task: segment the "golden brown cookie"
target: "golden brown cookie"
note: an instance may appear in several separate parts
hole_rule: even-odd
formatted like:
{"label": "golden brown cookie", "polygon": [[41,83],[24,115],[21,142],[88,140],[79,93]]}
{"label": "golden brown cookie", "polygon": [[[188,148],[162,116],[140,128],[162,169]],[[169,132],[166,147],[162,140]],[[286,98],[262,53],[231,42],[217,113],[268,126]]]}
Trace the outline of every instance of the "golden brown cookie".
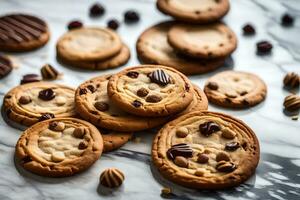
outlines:
{"label": "golden brown cookie", "polygon": [[213,23],[215,24],[200,25],[178,24],[173,26],[168,33],[168,41],[171,46],[183,54],[193,57],[198,58],[210,59],[223,58],[228,56],[236,49],[237,45],[237,39],[233,31],[223,23]]}
{"label": "golden brown cookie", "polygon": [[221,189],[236,186],[247,180],[255,171],[259,160],[260,154],[259,143],[253,131],[243,122],[228,115],[206,111],[201,112],[197,111],[182,116],[170,122],[163,127],[156,136],[153,142],[152,153],[152,158],[155,165],[164,177],[176,183],[187,187],[201,189]]}
{"label": "golden brown cookie", "polygon": [[76,62],[77,61],[91,61],[104,60],[116,55],[120,52],[122,47],[122,43],[120,37],[113,31],[109,29],[105,28],[81,28],[75,29],[70,31],[66,33],[58,40],[56,48],[58,57],[64,60]]}
{"label": "golden brown cookie", "polygon": [[156,64],[168,66],[172,67],[177,70],[187,75],[200,74],[206,73],[214,70],[222,66],[225,62],[225,58],[206,60],[208,59],[198,59],[188,58],[185,56],[178,54],[169,44],[167,40],[167,34],[172,26],[177,23],[169,21],[154,25],[143,32],[139,37],[136,44],[136,48],[138,56],[141,62],[145,64]]}
{"label": "golden brown cookie", "polygon": [[213,76],[208,79],[205,85],[204,91],[209,101],[210,102],[218,105],[223,107],[240,108],[247,108],[258,104],[264,100],[267,93],[267,89],[266,85],[263,80],[258,77],[257,75],[245,72],[235,71],[224,71]]}
{"label": "golden brown cookie", "polygon": [[77,112],[81,117],[97,126],[111,130],[126,132],[135,131],[139,131],[152,128],[160,125],[167,122],[168,118],[153,118],[141,117],[130,114],[125,112],[120,108],[110,101],[107,92],[107,86],[110,76],[111,75],[104,75],[92,79],[85,82],[78,87],[75,94],[75,98],[76,108]]}
{"label": "golden brown cookie", "polygon": [[8,51],[21,52],[33,50],[43,46],[47,43],[50,37],[50,33],[46,22],[39,18],[35,16],[19,13],[7,15],[0,17],[0,51]]}
{"label": "golden brown cookie", "polygon": [[216,21],[220,19],[225,15],[226,15],[229,10],[230,6],[228,0],[207,0],[203,1],[195,0],[157,0],[157,8],[162,12],[173,17],[178,20],[190,23],[210,23]]}
{"label": "golden brown cookie", "polygon": [[128,142],[132,137],[133,133],[131,132],[118,132],[109,130],[105,130],[101,129],[100,131],[102,135],[104,148],[103,151],[104,153],[112,151],[118,149]]}
{"label": "golden brown cookie", "polygon": [[4,110],[8,118],[13,121],[26,126],[30,126],[40,121],[56,117],[70,117],[75,116],[75,107],[74,98],[75,90],[69,87],[63,85],[46,82],[36,82],[20,85],[14,88],[7,93],[4,98],[3,105]]}
{"label": "golden brown cookie", "polygon": [[193,100],[193,87],[188,78],[178,71],[169,67],[158,65],[142,65],[140,66],[128,68],[112,76],[108,83],[107,89],[110,100],[120,108],[125,111],[139,116],[158,117],[169,116],[183,111]]}
{"label": "golden brown cookie", "polygon": [[16,145],[15,155],[18,160],[19,164],[27,170],[42,176],[57,177],[61,177],[70,176],[85,170],[91,166],[94,162],[98,160],[101,155],[103,147],[103,141],[100,133],[96,127],[85,121],[73,118],[58,118],[56,119],[52,119],[40,122],[27,129],[21,136]]}

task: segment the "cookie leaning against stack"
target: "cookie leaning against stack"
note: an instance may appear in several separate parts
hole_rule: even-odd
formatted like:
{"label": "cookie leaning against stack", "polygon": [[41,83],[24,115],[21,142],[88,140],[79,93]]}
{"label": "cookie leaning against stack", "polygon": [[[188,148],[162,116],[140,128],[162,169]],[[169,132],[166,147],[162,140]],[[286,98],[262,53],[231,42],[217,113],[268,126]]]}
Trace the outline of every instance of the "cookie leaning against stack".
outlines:
{"label": "cookie leaning against stack", "polygon": [[260,155],[259,143],[253,131],[245,124],[241,121],[230,116],[223,114],[205,111],[201,112],[197,111],[182,116],[167,124],[161,129],[154,139],[152,149],[152,158],[154,163],[162,175],[166,178],[174,182],[187,187],[201,189],[221,189],[236,186],[247,180],[254,172],[258,164]]}
{"label": "cookie leaning against stack", "polygon": [[113,68],[118,67],[126,63],[130,57],[130,52],[127,46],[123,43],[118,35],[112,30],[105,28],[80,28],[69,31],[65,34],[58,40],[56,48],[57,50],[57,58],[63,63],[73,66],[85,69],[102,69]]}

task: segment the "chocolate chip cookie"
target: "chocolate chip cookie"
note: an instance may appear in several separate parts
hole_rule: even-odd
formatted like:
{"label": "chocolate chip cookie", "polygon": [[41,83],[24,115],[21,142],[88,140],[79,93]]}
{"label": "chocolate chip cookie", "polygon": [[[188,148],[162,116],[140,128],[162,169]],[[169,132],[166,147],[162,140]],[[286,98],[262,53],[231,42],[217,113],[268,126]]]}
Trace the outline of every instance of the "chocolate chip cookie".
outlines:
{"label": "chocolate chip cookie", "polygon": [[13,14],[2,16],[0,18],[0,51],[11,51],[20,52],[33,50],[43,46],[47,43],[50,37],[50,33],[47,24],[41,19],[35,16],[19,13],[21,14]]}
{"label": "chocolate chip cookie", "polygon": [[190,23],[209,23],[214,21],[218,21],[220,19],[225,15],[226,15],[230,8],[228,0],[207,0],[203,1],[195,0],[157,0],[157,8],[162,12],[173,17],[178,20]]}
{"label": "chocolate chip cookie", "polygon": [[172,68],[159,65],[140,65],[142,66],[128,68],[112,76],[108,83],[107,89],[110,100],[123,110],[130,113],[140,116],[155,117],[172,115],[182,111],[193,101],[193,87],[190,81],[183,74]]}
{"label": "chocolate chip cookie", "polygon": [[217,58],[223,58],[228,56],[236,49],[237,45],[237,39],[233,31],[223,23],[213,23],[215,24],[200,25],[178,24],[173,26],[168,33],[168,41],[171,46],[181,53],[191,57],[208,59]]}
{"label": "chocolate chip cookie", "polygon": [[247,180],[255,171],[259,161],[260,154],[259,143],[253,131],[243,122],[230,116],[223,114],[205,111],[201,112],[197,111],[182,116],[167,124],[161,129],[153,141],[152,154],[153,162],[164,177],[176,183],[187,187],[201,189],[221,189],[236,186]]}
{"label": "chocolate chip cookie", "polygon": [[78,87],[76,91],[75,96],[76,109],[79,115],[83,118],[97,126],[111,130],[127,132],[130,131],[139,131],[152,128],[167,122],[167,118],[155,118],[141,117],[130,114],[125,112],[111,101],[110,100],[107,93],[107,85],[111,75],[106,75],[94,78],[85,82]]}
{"label": "chocolate chip cookie", "polygon": [[258,77],[257,75],[245,72],[235,71],[226,71],[217,74],[208,79],[205,85],[204,91],[208,98],[209,102],[216,104],[223,107],[238,108],[247,108],[258,104],[264,100],[266,96],[267,92],[267,87],[263,80]]}
{"label": "chocolate chip cookie", "polygon": [[136,44],[136,48],[139,60],[145,64],[156,64],[168,66],[172,67],[177,70],[187,75],[201,74],[209,72],[214,70],[222,66],[225,62],[225,58],[213,59],[208,60],[206,59],[199,59],[189,58],[176,52],[169,44],[167,40],[167,34],[172,26],[176,24],[175,22],[169,21],[154,25],[143,32],[139,37]]}
{"label": "chocolate chip cookie", "polygon": [[70,176],[85,170],[91,166],[94,162],[98,160],[101,155],[103,147],[103,141],[100,133],[96,127],[85,121],[73,118],[58,118],[56,119],[52,119],[40,122],[27,129],[21,136],[16,145],[16,149],[15,154],[19,164],[27,170],[42,176],[57,177],[61,177]]}
{"label": "chocolate chip cookie", "polygon": [[75,90],[69,87],[63,85],[45,82],[35,82],[33,83],[29,83],[15,87],[6,94],[4,98],[3,106],[5,113],[9,119],[13,121],[26,126],[30,126],[40,121],[56,117],[70,117],[75,116],[75,107],[74,98]]}

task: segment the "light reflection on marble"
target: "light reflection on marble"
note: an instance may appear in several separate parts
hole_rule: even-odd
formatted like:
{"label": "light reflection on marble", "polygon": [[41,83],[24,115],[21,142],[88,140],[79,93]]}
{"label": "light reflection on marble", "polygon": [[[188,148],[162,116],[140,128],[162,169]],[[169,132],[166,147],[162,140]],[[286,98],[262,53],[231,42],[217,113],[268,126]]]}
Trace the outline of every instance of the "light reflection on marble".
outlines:
{"label": "light reflection on marble", "polygon": [[[103,155],[101,159],[87,171],[73,177],[59,179],[43,178],[27,172],[14,164],[14,146],[19,136],[21,131],[7,125],[1,117],[0,125],[0,200],[28,198],[32,200],[51,199],[140,199],[160,199],[160,193],[162,186],[171,187],[174,192],[173,199],[218,199],[222,200],[233,199],[289,199],[293,200],[300,199],[300,128],[299,121],[293,121],[282,113],[282,101],[288,92],[282,89],[282,79],[286,72],[293,71],[300,73],[300,44],[299,40],[300,26],[299,14],[300,10],[300,0],[245,0],[241,1],[231,0],[231,12],[223,19],[236,33],[239,39],[238,48],[226,66],[217,71],[229,69],[242,70],[252,72],[262,77],[268,85],[268,95],[265,102],[248,110],[236,111],[210,106],[210,110],[225,112],[243,120],[257,133],[261,146],[261,159],[255,175],[243,185],[233,189],[213,192],[192,190],[175,185],[164,179],[160,176],[150,162],[151,141],[156,132],[138,133],[143,142],[137,144],[130,142],[121,149],[112,153]],[[66,23],[73,19],[81,19],[87,25],[105,25],[106,21],[113,17],[122,20],[122,14],[125,10],[135,8],[141,13],[142,21],[135,25],[127,25],[123,23],[118,31],[124,40],[131,48],[132,57],[127,66],[139,64],[136,58],[135,43],[138,36],[143,30],[151,25],[170,18],[163,15],[156,10],[153,0],[118,0],[102,1],[108,11],[102,19],[91,19],[88,15],[88,8],[95,0],[76,1],[68,0],[33,0],[29,1],[13,0],[1,0],[0,5],[0,15],[12,12],[27,12],[41,16],[49,23],[51,31],[51,39],[47,46],[34,52],[13,55],[19,65],[10,75],[0,81],[0,87],[1,105],[4,94],[11,88],[19,84],[22,75],[29,73],[39,73],[39,67],[46,63],[51,63],[64,73],[64,79],[57,81],[75,87],[85,80],[100,74],[104,74],[119,71],[120,69],[93,72],[64,67],[55,60],[55,44],[59,36],[66,31]],[[123,186],[116,190],[107,190],[98,187],[98,178],[101,171],[109,167],[117,167],[125,173],[126,179]],[[256,56],[255,51],[255,42],[265,39],[269,40],[274,44],[273,54],[265,56]],[[293,28],[285,28],[280,25],[280,16],[286,12],[293,14],[298,17]],[[254,24],[258,33],[252,37],[246,37],[242,35],[241,26],[248,22]],[[191,80],[202,87],[206,79],[217,72],[213,72],[205,75],[192,76]]]}

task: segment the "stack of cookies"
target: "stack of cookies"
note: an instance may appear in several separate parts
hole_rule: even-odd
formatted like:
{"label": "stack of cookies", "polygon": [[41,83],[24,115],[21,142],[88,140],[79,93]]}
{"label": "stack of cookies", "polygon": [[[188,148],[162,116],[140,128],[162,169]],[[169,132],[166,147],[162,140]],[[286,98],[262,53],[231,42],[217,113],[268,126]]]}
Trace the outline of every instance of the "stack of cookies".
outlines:
{"label": "stack of cookies", "polygon": [[225,61],[237,47],[237,39],[233,31],[224,24],[218,21],[229,11],[229,4],[228,0],[212,0],[201,3],[194,1],[188,1],[158,0],[157,5],[158,9],[163,12],[174,17],[177,21],[169,21],[160,23],[151,27],[144,31],[138,39],[136,46],[138,56],[141,62],[145,63],[158,64],[170,66],[178,70],[187,75],[202,74],[213,70],[223,65]]}
{"label": "stack of cookies", "polygon": [[129,60],[130,56],[130,51],[126,44],[124,44],[118,34],[112,30],[107,28],[100,28],[84,27],[80,28],[74,29],[66,33],[58,40],[56,48],[57,50],[57,56],[58,60],[65,64],[72,66],[77,67],[84,69],[94,69],[98,70],[118,67],[124,64]]}

